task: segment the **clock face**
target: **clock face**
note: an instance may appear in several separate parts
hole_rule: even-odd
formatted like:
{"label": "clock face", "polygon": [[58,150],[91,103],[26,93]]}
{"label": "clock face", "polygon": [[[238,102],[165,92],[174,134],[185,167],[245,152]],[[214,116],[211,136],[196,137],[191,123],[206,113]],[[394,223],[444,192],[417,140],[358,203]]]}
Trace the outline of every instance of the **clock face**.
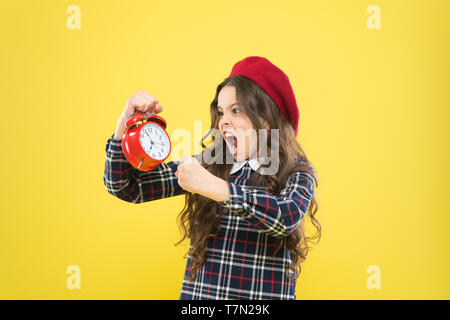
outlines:
{"label": "clock face", "polygon": [[152,123],[147,123],[141,128],[140,133],[140,142],[143,148],[148,155],[154,159],[159,160],[166,158],[170,151],[170,142],[168,137],[165,131],[161,127],[156,124]]}

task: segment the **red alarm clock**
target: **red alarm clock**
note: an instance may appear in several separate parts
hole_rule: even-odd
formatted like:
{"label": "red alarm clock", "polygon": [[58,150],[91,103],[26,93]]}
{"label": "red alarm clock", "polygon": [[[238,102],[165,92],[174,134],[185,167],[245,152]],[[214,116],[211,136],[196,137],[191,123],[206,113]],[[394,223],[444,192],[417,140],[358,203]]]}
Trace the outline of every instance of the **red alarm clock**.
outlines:
{"label": "red alarm clock", "polygon": [[171,151],[171,142],[168,134],[165,130],[166,126],[166,121],[161,117],[157,115],[151,115],[146,119],[142,119],[144,114],[138,113],[126,121],[125,126],[127,129],[122,139],[122,148],[125,156],[130,164],[137,169],[144,171],[149,171],[155,168],[168,157]]}

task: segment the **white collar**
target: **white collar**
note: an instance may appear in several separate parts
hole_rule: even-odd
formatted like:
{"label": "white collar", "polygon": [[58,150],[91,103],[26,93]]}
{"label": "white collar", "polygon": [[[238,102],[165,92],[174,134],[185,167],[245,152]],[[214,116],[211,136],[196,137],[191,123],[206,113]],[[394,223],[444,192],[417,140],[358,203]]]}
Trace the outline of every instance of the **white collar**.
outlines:
{"label": "white collar", "polygon": [[261,164],[256,158],[253,158],[249,160],[245,160],[241,162],[234,162],[233,165],[232,170],[231,168],[230,174],[233,174],[238,171],[248,162],[251,168],[255,171],[259,168]]}

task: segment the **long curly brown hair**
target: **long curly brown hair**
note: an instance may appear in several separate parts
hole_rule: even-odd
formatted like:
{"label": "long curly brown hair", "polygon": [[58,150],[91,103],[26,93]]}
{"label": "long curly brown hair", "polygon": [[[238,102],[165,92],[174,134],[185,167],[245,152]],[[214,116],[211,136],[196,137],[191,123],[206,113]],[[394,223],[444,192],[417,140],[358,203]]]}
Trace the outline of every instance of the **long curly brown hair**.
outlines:
{"label": "long curly brown hair", "polygon": [[[294,129],[280,112],[278,107],[260,86],[248,78],[236,75],[227,78],[217,86],[215,97],[210,105],[211,123],[210,130],[201,140],[202,152],[196,157],[211,156],[217,161],[205,161],[201,164],[210,172],[221,179],[228,180],[232,165],[226,161],[230,155],[226,144],[221,134],[212,135],[211,132],[218,132],[219,119],[217,106],[219,93],[224,86],[234,86],[236,90],[236,98],[241,110],[248,116],[257,132],[265,128],[267,123],[271,129],[279,129],[279,158],[279,168],[275,175],[260,174],[260,170],[254,171],[250,180],[254,187],[262,188],[266,191],[275,195],[279,194],[288,177],[295,172],[301,171],[309,173],[314,179],[314,186],[319,186],[315,170],[308,160],[305,153],[296,138]],[[182,237],[175,245],[181,244],[188,237],[191,242],[190,247],[185,256],[189,253],[191,258],[190,281],[195,280],[199,268],[205,263],[207,240],[214,237],[220,232],[220,218],[227,213],[226,209],[220,210],[217,202],[201,195],[186,192],[184,207],[178,216],[179,226]],[[316,238],[319,243],[321,235],[321,225],[315,217],[319,205],[314,194],[311,199],[305,216],[294,231],[287,236],[286,247],[291,252],[291,263],[285,269],[288,278],[295,279],[301,274],[301,264],[306,258],[310,247],[308,243]],[[312,224],[316,229],[316,233],[310,237],[305,234],[305,217],[309,217]],[[271,153],[271,130],[267,130],[267,154]],[[203,144],[211,134],[211,142],[207,145]],[[281,240],[280,245],[274,254],[281,248]]]}

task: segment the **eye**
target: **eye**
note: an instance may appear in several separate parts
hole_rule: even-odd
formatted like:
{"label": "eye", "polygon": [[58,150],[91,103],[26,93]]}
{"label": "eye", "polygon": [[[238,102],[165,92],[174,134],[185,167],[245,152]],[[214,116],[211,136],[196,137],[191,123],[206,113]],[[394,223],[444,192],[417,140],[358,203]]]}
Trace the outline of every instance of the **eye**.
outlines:
{"label": "eye", "polygon": [[223,112],[219,111],[218,110],[218,115],[219,117],[223,116]]}
{"label": "eye", "polygon": [[[240,112],[239,108],[233,108],[233,113],[239,113],[240,113]],[[236,112],[236,111],[237,111],[238,112]]]}

